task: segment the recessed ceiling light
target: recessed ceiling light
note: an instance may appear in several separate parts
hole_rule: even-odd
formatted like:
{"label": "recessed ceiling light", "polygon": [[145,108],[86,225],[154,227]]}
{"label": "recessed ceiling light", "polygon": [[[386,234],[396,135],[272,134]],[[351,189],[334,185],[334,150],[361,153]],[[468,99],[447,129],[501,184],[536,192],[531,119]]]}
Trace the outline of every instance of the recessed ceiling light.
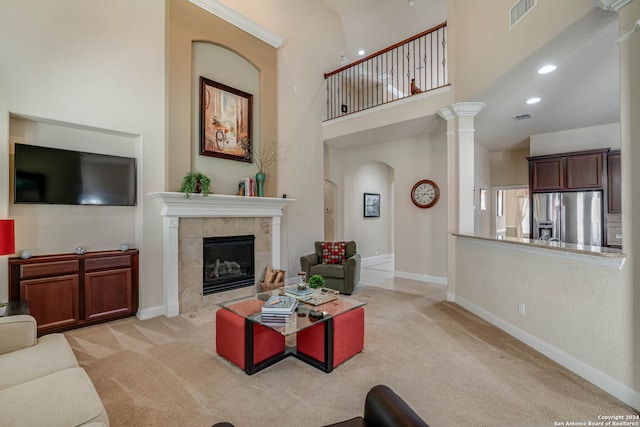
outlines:
{"label": "recessed ceiling light", "polygon": [[415,4],[415,0],[409,0],[408,2],[409,6],[414,6]]}
{"label": "recessed ceiling light", "polygon": [[361,56],[365,54],[365,51],[362,49],[361,48],[358,52],[358,56],[359,55]]}
{"label": "recessed ceiling light", "polygon": [[555,65],[549,64],[550,65],[546,65],[540,68],[538,71],[539,74],[546,74],[556,70],[557,67]]}
{"label": "recessed ceiling light", "polygon": [[541,101],[541,98],[537,97],[532,97],[526,100],[526,104],[532,105],[530,104],[535,104]]}

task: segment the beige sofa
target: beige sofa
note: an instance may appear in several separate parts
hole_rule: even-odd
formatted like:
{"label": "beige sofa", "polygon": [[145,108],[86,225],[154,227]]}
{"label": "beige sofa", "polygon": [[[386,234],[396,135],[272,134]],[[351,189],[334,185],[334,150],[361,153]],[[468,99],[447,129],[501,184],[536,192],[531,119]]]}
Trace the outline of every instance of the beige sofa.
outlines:
{"label": "beige sofa", "polygon": [[109,422],[104,406],[92,382],[84,370],[79,367],[77,360],[66,339],[62,334],[50,334],[37,339],[36,322],[33,317],[26,315],[0,317],[0,425],[5,426],[56,426],[65,427],[87,425],[96,426],[108,426]]}

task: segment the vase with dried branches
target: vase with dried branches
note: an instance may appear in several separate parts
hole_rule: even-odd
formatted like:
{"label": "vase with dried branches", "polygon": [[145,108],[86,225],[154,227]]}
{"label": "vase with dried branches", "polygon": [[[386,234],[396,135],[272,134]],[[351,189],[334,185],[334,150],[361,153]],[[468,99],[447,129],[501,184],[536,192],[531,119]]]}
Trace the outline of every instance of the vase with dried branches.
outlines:
{"label": "vase with dried branches", "polygon": [[255,178],[257,189],[257,196],[262,197],[264,196],[264,186],[266,179],[265,170],[278,161],[277,154],[277,143],[273,140],[266,140],[262,142],[254,145],[252,157],[258,171]]}

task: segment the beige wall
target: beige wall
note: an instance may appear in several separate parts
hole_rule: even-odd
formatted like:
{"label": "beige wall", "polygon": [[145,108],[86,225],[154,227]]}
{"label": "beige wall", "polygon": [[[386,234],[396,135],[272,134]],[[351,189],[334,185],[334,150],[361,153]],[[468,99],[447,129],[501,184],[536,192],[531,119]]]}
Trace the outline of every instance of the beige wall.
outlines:
{"label": "beige wall", "polygon": [[530,137],[530,156],[553,154],[585,150],[605,148],[620,149],[620,122],[603,125],[538,135],[534,135]]}
{"label": "beige wall", "polygon": [[[345,240],[356,240],[358,247],[358,252],[365,257],[393,254],[394,206],[394,171],[388,164],[377,162],[370,162],[359,167],[350,177],[352,189],[344,200],[345,209],[344,214],[347,219],[347,232],[345,236]],[[363,197],[364,192],[380,194],[380,216],[376,218],[363,218]]]}
{"label": "beige wall", "polygon": [[449,33],[449,54],[454,68],[449,70],[450,81],[455,89],[456,101],[483,101],[474,99],[473,95],[495,80],[502,74],[550,40],[569,25],[582,17],[592,9],[592,0],[538,0],[536,6],[510,31],[509,9],[515,4],[515,0],[500,0],[488,1],[448,0],[447,7],[447,17]]}
{"label": "beige wall", "polygon": [[[210,192],[220,194],[237,194],[239,180],[246,177],[254,177],[257,171],[256,165],[252,163],[224,159],[200,155],[200,76],[252,95],[253,112],[252,117],[252,141],[259,146],[261,139],[261,106],[260,73],[251,63],[234,52],[221,46],[206,42],[193,42],[192,47],[192,78],[191,82],[192,98],[192,123],[191,164],[192,169],[203,173],[209,177],[212,183]],[[275,176],[270,172],[270,185]],[[226,64],[222,68],[219,64]]]}
{"label": "beige wall", "polygon": [[[256,174],[255,168],[242,162],[216,158],[200,158],[199,153],[199,135],[196,124],[199,118],[198,102],[192,98],[198,93],[196,81],[200,72],[221,83],[251,93],[258,89],[254,102],[254,138],[277,140],[277,99],[276,95],[277,59],[275,48],[185,0],[167,0],[167,68],[168,102],[167,191],[178,191],[184,173],[197,168],[211,178],[213,191],[219,194],[236,194],[238,179]],[[267,171],[268,177],[265,195],[275,196],[276,168]],[[195,64],[192,45],[193,41],[216,45],[208,47],[200,45]],[[215,59],[229,59],[225,65],[215,64]],[[257,77],[251,71],[252,66],[258,72]]]}
{"label": "beige wall", "polygon": [[515,150],[509,151],[494,152],[490,153],[491,175],[491,183],[493,187],[522,185],[528,185],[529,180],[528,171],[528,160],[525,158],[529,156],[529,150]]}
{"label": "beige wall", "polygon": [[[632,142],[640,133],[640,128],[633,119],[640,110],[640,90],[633,82],[640,71],[640,38],[635,36],[621,46],[621,77],[622,111],[620,127],[623,165],[623,216],[627,219],[624,230],[625,248],[628,258],[620,270],[590,264],[587,258],[567,259],[516,250],[505,244],[486,245],[463,238],[456,238],[454,271],[450,278],[455,278],[455,300],[525,341],[632,406],[640,409],[640,341],[638,331],[640,323],[637,307],[640,300],[640,294],[637,290],[637,257],[634,244],[640,240],[640,226],[632,220],[640,211],[636,186],[640,179],[633,167],[640,158]],[[502,64],[503,57],[515,64],[520,55],[512,50],[521,40],[516,32],[509,38],[499,30],[475,37],[463,36],[467,27],[454,37],[458,47],[462,38],[470,40],[456,52],[456,98],[469,96],[481,88],[509,64]],[[588,1],[549,2],[539,1],[536,9],[544,12],[544,31],[535,32],[542,37],[551,36],[592,7]],[[473,35],[479,31],[472,21],[495,28],[495,23],[480,10],[485,3],[464,7],[464,12],[457,11],[450,22],[450,30],[457,29],[460,22],[466,22]],[[635,1],[620,11],[621,32],[627,32],[640,16],[640,2]],[[493,174],[493,185],[511,185],[524,179],[524,167]],[[499,164],[518,153],[506,153],[492,155],[492,163]],[[483,72],[470,61],[480,62],[480,54],[491,71]],[[518,313],[518,302],[526,303],[526,316]],[[539,41],[531,30],[532,45]],[[460,82],[460,77],[467,74],[471,80]],[[467,50],[474,45],[478,48],[477,53]],[[529,51],[526,43],[521,46],[527,55]],[[507,7],[513,2],[495,2]],[[567,133],[572,137],[579,134],[578,130]],[[478,72],[477,80],[470,75]]]}
{"label": "beige wall", "polygon": [[321,118],[326,114],[324,74],[338,67],[339,53],[345,46],[340,18],[322,2],[314,0],[266,0],[258,2],[248,2],[244,0],[220,0],[225,4],[260,25],[284,38],[284,44],[277,52],[277,94],[278,138],[282,160],[278,166],[277,196],[284,194],[297,200],[288,206],[283,220],[282,253],[283,268],[289,272],[298,272],[300,255],[313,252],[313,241],[324,239],[323,226],[324,153]]}
{"label": "beige wall", "polygon": [[[630,321],[633,311],[633,304],[629,299],[629,269],[620,270],[564,260],[551,256],[524,254],[506,244],[501,248],[479,245],[474,241],[458,241],[456,258],[463,263],[457,271],[456,297],[461,298],[504,322],[529,334],[547,345],[559,350],[594,369],[629,386],[634,373],[633,361],[633,341],[628,339],[631,328]],[[518,314],[518,302],[525,303],[525,316]]]}
{"label": "beige wall", "polygon": [[[330,179],[337,184],[344,201],[354,200],[359,204],[362,197],[362,193],[354,191],[353,175],[360,167],[377,162],[385,163],[393,170],[394,206],[393,252],[395,256],[395,270],[401,274],[423,280],[438,279],[446,282],[447,272],[447,202],[448,196],[446,162],[447,154],[445,129],[447,124],[443,120],[433,133],[421,135],[414,138],[394,141],[346,150],[330,149]],[[423,209],[416,208],[411,201],[410,192],[414,184],[421,179],[431,179],[438,184],[440,191],[440,200],[433,208]],[[361,219],[362,214],[358,208],[354,211],[345,209],[345,215],[352,214],[355,218],[345,218],[344,235],[348,237],[353,231],[354,224]]]}
{"label": "beige wall", "polygon": [[[492,219],[495,214],[494,202],[492,196],[492,190],[490,162],[490,152],[485,149],[480,144],[474,144],[474,186],[477,190],[473,197],[476,197],[474,215],[474,229],[476,234],[485,235],[490,235],[494,233],[491,227]],[[485,205],[486,209],[481,209],[480,196],[481,198],[481,190],[485,190]]]}
{"label": "beige wall", "polygon": [[[43,1],[27,0],[17,2],[3,2],[0,18],[0,47],[5,59],[0,64],[0,171],[0,211],[3,217],[10,212],[14,215],[18,232],[16,243],[18,249],[27,247],[35,253],[54,251],[70,252],[81,242],[91,249],[115,249],[118,241],[133,238],[129,243],[140,249],[140,305],[142,309],[160,305],[162,301],[162,223],[157,204],[145,196],[148,192],[164,190],[165,93],[164,64],[165,3],[153,0],[94,2],[78,0]],[[92,141],[81,143],[78,128],[107,145],[104,134],[126,135],[126,153],[135,153],[138,163],[138,181],[139,203],[132,214],[126,209],[84,206],[72,207],[39,205],[28,208],[12,206],[9,196],[9,160],[11,135],[37,143],[52,136],[48,127],[43,135],[23,134],[17,128],[11,129],[10,114],[31,118],[36,122],[54,124],[66,128],[61,133],[70,136],[69,144],[77,144],[76,148],[91,148]],[[6,299],[6,281],[0,280],[0,299]],[[97,151],[108,151],[112,148],[100,147]]]}

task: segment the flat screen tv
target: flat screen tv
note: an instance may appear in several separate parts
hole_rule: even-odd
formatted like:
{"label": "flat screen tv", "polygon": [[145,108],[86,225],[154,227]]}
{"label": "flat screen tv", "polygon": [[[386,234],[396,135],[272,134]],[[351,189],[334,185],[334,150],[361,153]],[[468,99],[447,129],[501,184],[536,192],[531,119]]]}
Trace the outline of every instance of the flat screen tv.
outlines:
{"label": "flat screen tv", "polygon": [[15,143],[14,164],[14,203],[83,205],[136,206],[136,164],[134,158],[114,156]]}

